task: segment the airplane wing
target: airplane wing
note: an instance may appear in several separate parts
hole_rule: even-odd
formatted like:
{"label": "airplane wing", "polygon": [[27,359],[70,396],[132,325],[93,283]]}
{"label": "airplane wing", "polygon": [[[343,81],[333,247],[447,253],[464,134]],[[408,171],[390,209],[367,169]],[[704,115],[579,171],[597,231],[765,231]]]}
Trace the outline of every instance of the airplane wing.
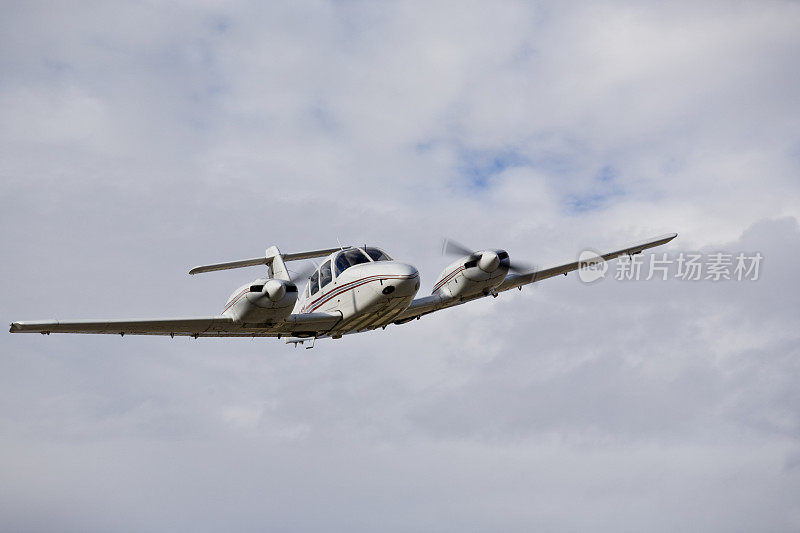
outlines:
{"label": "airplane wing", "polygon": [[[393,319],[394,324],[403,323],[429,313],[457,305],[486,296],[482,293],[466,298],[445,298],[437,294],[413,300],[408,308]],[[495,294],[576,270],[587,263],[585,262],[576,261],[526,273],[510,275],[495,289]],[[632,255],[639,254],[644,250],[665,244],[676,237],[678,233],[671,233],[636,243],[620,249],[600,254],[589,262],[608,261],[624,255]]]}
{"label": "airplane wing", "polygon": [[126,320],[33,321],[13,322],[10,328],[10,333],[65,333],[155,335],[206,337],[278,337],[287,336],[302,337],[323,335],[332,329],[342,319],[340,314],[321,313],[291,314],[287,320],[276,325],[262,324],[237,324],[230,317],[222,316],[158,319]]}

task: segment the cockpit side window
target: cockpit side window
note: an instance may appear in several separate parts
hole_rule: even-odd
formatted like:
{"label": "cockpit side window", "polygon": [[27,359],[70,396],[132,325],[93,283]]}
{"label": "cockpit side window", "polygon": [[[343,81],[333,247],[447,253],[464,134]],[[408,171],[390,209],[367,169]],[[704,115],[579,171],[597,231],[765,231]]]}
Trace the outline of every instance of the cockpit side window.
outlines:
{"label": "cockpit side window", "polygon": [[320,287],[323,288],[332,281],[331,262],[327,260],[320,269],[320,275],[319,279],[320,281]]}
{"label": "cockpit side window", "polygon": [[319,276],[319,271],[316,271],[311,277],[309,281],[310,291],[310,295],[314,295],[319,289],[319,282],[318,284]]}
{"label": "cockpit side window", "polygon": [[360,249],[355,248],[353,249],[347,249],[339,254],[335,261],[335,269],[337,277],[346,269],[357,264],[365,263],[369,262],[369,260]]}
{"label": "cockpit side window", "polygon": [[376,248],[367,247],[363,249],[369,257],[374,261],[391,261],[390,257],[382,251]]}
{"label": "cockpit side window", "polygon": [[343,271],[347,268],[347,263],[343,253],[341,253],[335,258],[334,265],[334,270],[337,276]]}

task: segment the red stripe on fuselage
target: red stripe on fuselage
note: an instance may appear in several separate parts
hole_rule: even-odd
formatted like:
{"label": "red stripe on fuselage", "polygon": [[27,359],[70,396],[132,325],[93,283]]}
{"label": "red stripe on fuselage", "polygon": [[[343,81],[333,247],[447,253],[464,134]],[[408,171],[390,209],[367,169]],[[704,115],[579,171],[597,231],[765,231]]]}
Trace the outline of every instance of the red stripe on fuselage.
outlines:
{"label": "red stripe on fuselage", "polygon": [[412,279],[418,276],[396,276],[374,275],[349,282],[342,286],[335,289],[329,293],[323,295],[316,300],[307,304],[303,308],[303,312],[312,312],[325,303],[334,297],[339,295],[347,291],[373,281],[397,279]]}

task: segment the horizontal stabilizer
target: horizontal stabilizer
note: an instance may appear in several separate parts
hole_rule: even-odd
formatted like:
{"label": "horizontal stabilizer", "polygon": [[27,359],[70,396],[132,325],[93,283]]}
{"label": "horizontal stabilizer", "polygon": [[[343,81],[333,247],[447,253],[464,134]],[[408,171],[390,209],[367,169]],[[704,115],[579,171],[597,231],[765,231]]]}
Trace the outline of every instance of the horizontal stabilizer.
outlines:
{"label": "horizontal stabilizer", "polygon": [[194,267],[188,273],[195,274],[207,272],[263,265],[271,266],[276,256],[280,255],[284,262],[289,261],[294,261],[326,256],[339,250],[339,247],[326,249],[286,254],[282,254],[276,253],[278,248],[272,247],[267,252],[264,257],[234,261]]}
{"label": "horizontal stabilizer", "polygon": [[267,264],[267,259],[264,257],[221,263],[211,265],[197,266],[191,269],[188,273],[192,275],[200,273],[222,270],[233,269]]}

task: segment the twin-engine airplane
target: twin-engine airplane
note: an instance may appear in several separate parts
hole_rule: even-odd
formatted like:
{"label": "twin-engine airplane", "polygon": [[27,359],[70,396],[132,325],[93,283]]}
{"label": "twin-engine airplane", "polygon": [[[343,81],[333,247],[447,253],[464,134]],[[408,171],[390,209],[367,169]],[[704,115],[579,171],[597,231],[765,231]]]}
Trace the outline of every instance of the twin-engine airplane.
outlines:
{"label": "twin-engine airplane", "polygon": [[[633,255],[670,241],[678,235],[674,233],[654,238],[594,257],[539,270],[511,263],[508,252],[497,248],[473,252],[451,241],[445,243],[445,251],[463,256],[445,268],[435,284],[431,295],[415,299],[420,283],[419,272],[411,265],[394,260],[380,249],[373,247],[344,247],[288,254],[282,254],[275,245],[267,249],[264,257],[196,267],[189,274],[262,265],[268,266],[268,277],[257,279],[235,291],[219,315],[206,317],[134,320],[46,321],[13,322],[9,332],[121,334],[208,337],[285,337],[288,343],[300,343],[326,337],[337,339],[344,335],[383,328],[390,324],[402,324],[430,313],[490,295],[496,296],[501,292],[522,286],[625,255]],[[299,292],[286,267],[286,262],[325,257],[325,261],[311,274],[303,291]]]}

